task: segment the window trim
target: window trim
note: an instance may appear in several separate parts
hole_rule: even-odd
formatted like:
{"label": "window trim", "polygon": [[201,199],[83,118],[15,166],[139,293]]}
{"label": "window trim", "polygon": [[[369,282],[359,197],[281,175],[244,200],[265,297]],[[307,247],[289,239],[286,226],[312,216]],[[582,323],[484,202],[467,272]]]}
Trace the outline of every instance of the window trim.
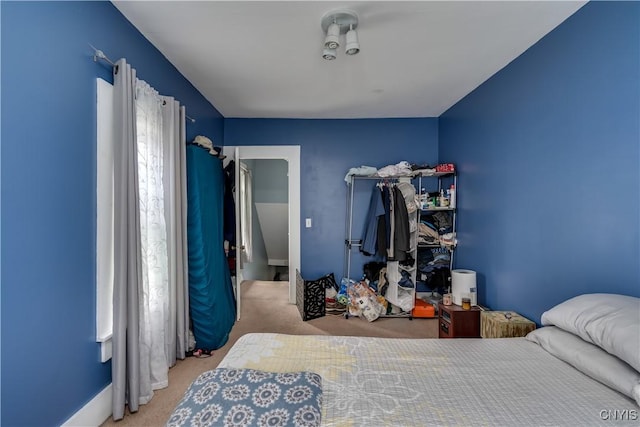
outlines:
{"label": "window trim", "polygon": [[114,259],[114,233],[113,157],[114,153],[113,116],[113,84],[97,77],[96,82],[96,206],[96,342],[100,343],[100,358],[103,363],[111,359],[112,355],[113,309]]}

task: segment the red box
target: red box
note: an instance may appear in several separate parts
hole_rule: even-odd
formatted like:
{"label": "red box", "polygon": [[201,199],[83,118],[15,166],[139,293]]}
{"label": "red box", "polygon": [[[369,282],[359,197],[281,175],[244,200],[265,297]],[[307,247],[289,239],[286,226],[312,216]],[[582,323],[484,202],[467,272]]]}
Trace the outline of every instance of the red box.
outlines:
{"label": "red box", "polygon": [[436,172],[453,172],[455,171],[455,167],[454,164],[450,163],[443,163],[445,164],[440,164],[436,166]]}
{"label": "red box", "polygon": [[423,318],[435,318],[436,316],[435,311],[435,307],[430,303],[426,302],[421,299],[415,299],[415,306],[412,312],[412,317]]}

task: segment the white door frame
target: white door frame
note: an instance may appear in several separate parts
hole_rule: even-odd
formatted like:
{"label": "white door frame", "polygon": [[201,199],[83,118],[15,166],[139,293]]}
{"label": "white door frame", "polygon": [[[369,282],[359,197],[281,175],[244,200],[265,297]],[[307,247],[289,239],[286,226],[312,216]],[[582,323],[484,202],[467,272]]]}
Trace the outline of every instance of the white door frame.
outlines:
{"label": "white door frame", "polygon": [[[300,248],[300,146],[296,145],[288,146],[223,146],[223,153],[229,158],[235,160],[237,170],[241,159],[285,159],[288,163],[288,199],[289,221],[288,245],[289,249],[289,303],[296,304],[296,270],[300,270],[301,257]],[[239,260],[240,251],[236,250],[236,286],[237,308],[237,319],[240,319],[242,273]],[[236,227],[238,230],[240,224],[239,209],[236,209]],[[241,236],[236,232],[236,244]]]}

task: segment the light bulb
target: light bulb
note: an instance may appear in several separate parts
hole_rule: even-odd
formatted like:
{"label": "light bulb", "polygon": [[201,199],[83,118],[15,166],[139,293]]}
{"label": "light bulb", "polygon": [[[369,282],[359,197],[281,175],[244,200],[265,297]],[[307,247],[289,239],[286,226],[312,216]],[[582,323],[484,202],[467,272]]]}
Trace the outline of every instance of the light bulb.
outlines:
{"label": "light bulb", "polygon": [[337,49],[339,46],[339,39],[340,29],[337,24],[333,23],[328,27],[324,45],[325,48],[332,49]]}
{"label": "light bulb", "polygon": [[324,48],[323,51],[323,55],[322,55],[325,60],[332,60],[336,58],[336,49],[334,49]]}
{"label": "light bulb", "polygon": [[357,33],[355,29],[350,29],[346,34],[346,42],[345,53],[348,55],[353,55],[357,54],[360,50]]}

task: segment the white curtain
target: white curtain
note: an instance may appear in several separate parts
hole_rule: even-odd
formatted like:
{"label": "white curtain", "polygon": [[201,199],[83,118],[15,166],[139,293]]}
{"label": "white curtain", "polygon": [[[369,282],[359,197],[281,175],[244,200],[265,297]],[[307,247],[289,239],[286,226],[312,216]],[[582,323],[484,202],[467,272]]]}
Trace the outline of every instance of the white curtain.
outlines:
{"label": "white curtain", "polygon": [[144,81],[136,80],[136,108],[140,218],[142,262],[142,299],[140,303],[140,338],[141,376],[150,378],[145,388],[141,388],[141,403],[146,403],[153,395],[152,390],[166,387],[168,383],[168,365],[165,340],[165,332],[169,327],[169,290],[168,279],[169,273],[167,243],[167,226],[165,221],[164,190],[163,176],[164,160],[162,139],[163,129],[162,99],[159,94]]}
{"label": "white curtain", "polygon": [[245,166],[247,165],[241,163],[240,168],[240,192],[242,199],[240,206],[242,222],[241,223],[241,254],[246,262],[252,262],[252,211],[253,207],[252,194],[252,186],[251,171]]}
{"label": "white curtain", "polygon": [[187,276],[185,118],[184,108],[171,98],[163,97],[145,82],[135,78],[135,72],[124,60],[120,60],[116,69],[115,90],[116,134],[122,135],[118,142],[121,146],[114,157],[114,189],[116,276],[114,287],[114,316],[112,377],[113,381],[113,419],[123,419],[125,402],[131,412],[137,412],[139,404],[147,403],[153,397],[153,390],[168,386],[168,370],[178,358],[184,358],[188,343],[188,285]]}

